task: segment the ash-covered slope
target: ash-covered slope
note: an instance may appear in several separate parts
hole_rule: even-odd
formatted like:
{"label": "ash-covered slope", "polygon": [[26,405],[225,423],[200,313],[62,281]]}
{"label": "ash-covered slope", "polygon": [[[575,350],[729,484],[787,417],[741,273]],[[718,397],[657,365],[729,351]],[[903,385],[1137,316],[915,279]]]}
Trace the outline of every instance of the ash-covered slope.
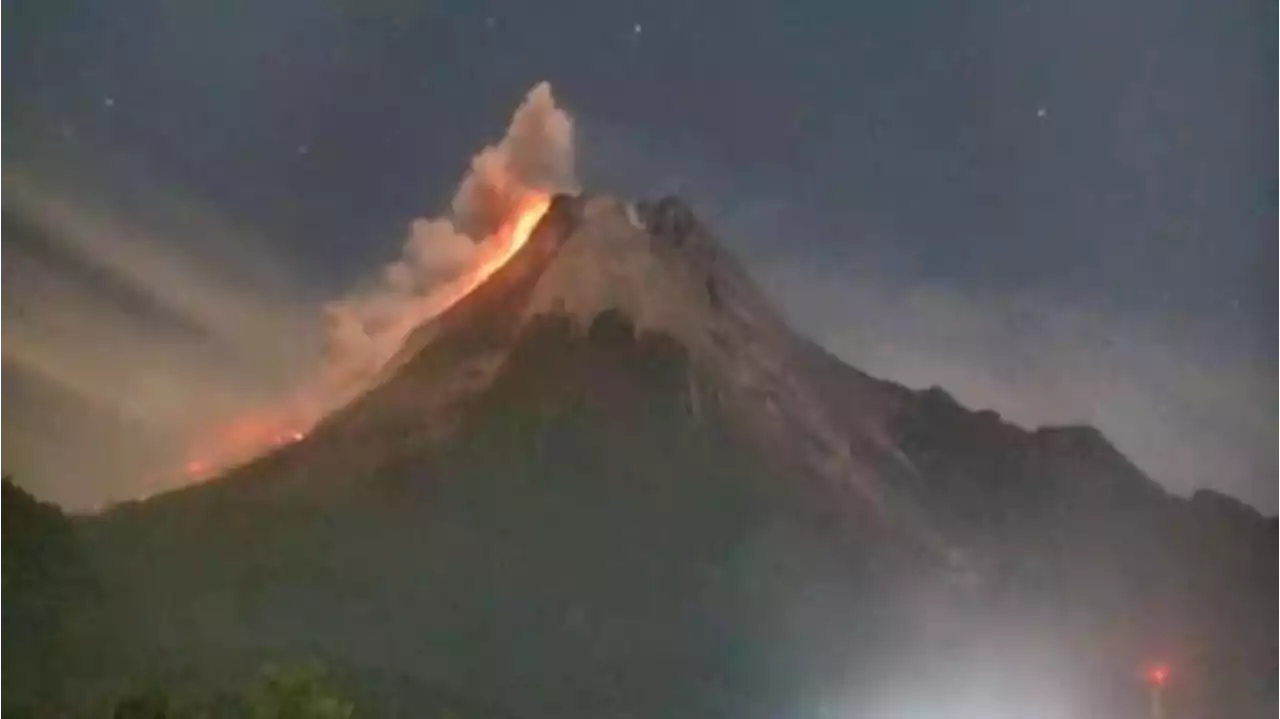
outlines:
{"label": "ash-covered slope", "polygon": [[182,676],[212,687],[264,657],[316,656],[412,704],[415,687],[446,689],[521,716],[804,716],[841,691],[860,691],[857,712],[910,676],[963,682],[976,662],[1016,686],[1026,666],[1052,666],[1063,707],[1007,706],[1014,713],[1102,716],[1146,706],[1137,672],[1145,661],[1169,661],[1183,677],[1176,686],[1177,710],[1239,716],[1275,708],[1275,522],[1206,494],[1187,501],[1167,495],[1089,428],[1024,430],[958,406],[938,389],[919,393],[867,377],[790,330],[738,265],[676,199],[631,206],[607,197],[558,197],[526,245],[484,284],[411,337],[375,387],[319,425],[308,437],[225,477],[84,521],[83,527],[129,638],[103,668],[103,676]]}

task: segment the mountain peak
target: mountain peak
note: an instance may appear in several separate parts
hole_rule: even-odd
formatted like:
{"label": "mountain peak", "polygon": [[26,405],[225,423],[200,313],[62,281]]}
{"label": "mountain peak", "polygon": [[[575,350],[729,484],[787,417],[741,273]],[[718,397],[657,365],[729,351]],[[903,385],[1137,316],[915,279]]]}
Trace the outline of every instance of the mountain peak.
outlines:
{"label": "mountain peak", "polygon": [[707,346],[719,312],[733,287],[746,284],[742,281],[730,282],[713,240],[703,231],[689,207],[672,197],[655,203],[629,204],[607,196],[584,199],[583,220],[568,237],[536,286],[525,314],[529,316],[552,311],[567,313],[584,327],[602,310],[616,309],[629,316],[640,331],[667,331],[696,351]]}
{"label": "mountain peak", "polygon": [[[683,352],[686,376],[679,401],[690,407],[719,406],[728,432],[840,500],[831,505],[878,513],[895,487],[876,478],[883,466],[897,461],[886,430],[894,387],[840,365],[831,381],[830,356],[790,329],[735,259],[721,248],[686,203],[674,197],[633,204],[605,195],[556,195],[529,236],[504,265],[442,313],[413,331],[370,389],[317,425],[306,440],[264,460],[273,486],[304,487],[330,475],[341,484],[379,464],[417,454],[454,435],[469,409],[519,357],[516,351],[542,317],[566,319],[574,337],[585,340],[595,321],[605,313],[623,320],[631,333],[670,340]],[[936,544],[921,527],[907,530],[926,545]],[[892,504],[910,515],[908,498],[898,497]],[[835,400],[857,399],[857,405],[841,405]]]}

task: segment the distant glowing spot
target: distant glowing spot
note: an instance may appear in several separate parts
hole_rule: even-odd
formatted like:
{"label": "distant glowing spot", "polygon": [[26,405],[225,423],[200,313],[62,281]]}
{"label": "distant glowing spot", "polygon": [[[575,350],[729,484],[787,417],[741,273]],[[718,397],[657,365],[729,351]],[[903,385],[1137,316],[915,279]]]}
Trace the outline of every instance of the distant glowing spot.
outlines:
{"label": "distant glowing spot", "polygon": [[1168,682],[1170,674],[1168,667],[1162,663],[1149,667],[1146,673],[1146,678],[1149,683],[1159,687],[1163,686]]}

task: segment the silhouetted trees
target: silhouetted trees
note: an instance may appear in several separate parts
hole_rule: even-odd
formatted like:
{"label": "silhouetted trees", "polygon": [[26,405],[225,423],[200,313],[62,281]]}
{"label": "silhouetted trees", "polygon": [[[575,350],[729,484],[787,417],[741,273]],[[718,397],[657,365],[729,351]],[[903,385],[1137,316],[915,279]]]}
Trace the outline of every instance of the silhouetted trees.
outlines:
{"label": "silhouetted trees", "polygon": [[272,665],[265,668],[247,696],[247,714],[250,719],[348,719],[354,715],[354,704],[344,697],[323,669],[317,664]]}
{"label": "silhouetted trees", "polygon": [[355,716],[355,705],[343,693],[333,678],[318,663],[269,665],[262,669],[247,689],[240,694],[222,695],[213,701],[181,700],[164,689],[153,688],[131,693],[116,700],[108,713],[114,719],[212,719],[224,717],[229,719],[350,719]]}
{"label": "silhouetted trees", "polygon": [[3,534],[2,552],[3,622],[3,693],[5,714],[55,693],[60,678],[65,677],[67,653],[84,632],[94,603],[100,595],[99,587],[72,523],[55,505],[40,502],[5,475],[2,488]]}

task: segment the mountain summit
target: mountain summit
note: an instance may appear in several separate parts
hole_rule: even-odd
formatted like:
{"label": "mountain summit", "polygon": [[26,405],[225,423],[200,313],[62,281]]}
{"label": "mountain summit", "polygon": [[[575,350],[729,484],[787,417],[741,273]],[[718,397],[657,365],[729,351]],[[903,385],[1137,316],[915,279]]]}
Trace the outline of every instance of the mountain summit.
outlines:
{"label": "mountain summit", "polygon": [[1209,492],[1186,500],[1166,494],[1090,427],[1027,430],[961,407],[939,388],[919,392],[866,376],[790,329],[745,271],[678,198],[631,204],[610,197],[556,195],[525,243],[483,281],[411,334],[370,387],[295,442],[212,481],[76,521],[113,620],[111,638],[67,649],[62,693],[72,698],[139,676],[210,692],[260,660],[318,657],[360,685],[372,702],[424,716],[446,697],[461,697],[477,716],[821,716],[835,708],[853,716],[942,711],[982,694],[981,715],[1134,716],[1148,705],[1142,670],[1153,661],[1170,668],[1169,716],[1260,716],[1276,706],[1276,522]]}
{"label": "mountain summit", "polygon": [[448,440],[476,397],[489,390],[502,373],[515,371],[523,347],[553,329],[565,332],[566,343],[632,339],[642,351],[656,342],[679,354],[684,375],[676,392],[693,422],[712,412],[735,436],[814,483],[852,507],[882,513],[885,501],[902,500],[904,513],[911,503],[884,475],[913,474],[912,464],[893,442],[890,423],[913,393],[854,371],[788,327],[734,257],[722,251],[688,206],[676,198],[630,204],[605,196],[557,196],[528,241],[501,269],[446,311],[410,334],[372,389],[320,425],[309,442],[273,459],[273,482],[294,471],[308,477],[327,473],[307,464],[308,449],[384,462],[399,454],[419,452],[435,441]]}

